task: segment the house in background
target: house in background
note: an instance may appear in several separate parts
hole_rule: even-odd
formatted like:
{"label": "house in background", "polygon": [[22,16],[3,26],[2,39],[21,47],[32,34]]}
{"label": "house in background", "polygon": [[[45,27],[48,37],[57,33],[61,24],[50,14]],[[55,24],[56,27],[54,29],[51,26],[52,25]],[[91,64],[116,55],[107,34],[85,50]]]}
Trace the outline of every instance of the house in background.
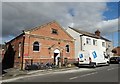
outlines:
{"label": "house in background", "polygon": [[[112,51],[114,47],[112,41],[105,39],[106,41],[106,54],[110,56],[111,58],[113,55]],[[104,39],[104,38],[103,37],[103,39]]]}
{"label": "house in background", "polygon": [[120,56],[120,46],[117,47],[112,50],[113,56]]}
{"label": "house in background", "polygon": [[4,57],[5,51],[5,45],[4,44],[0,44],[0,60],[1,62]]}
{"label": "house in background", "polygon": [[113,54],[111,54],[112,46],[112,42],[111,41],[107,39],[102,37],[101,35],[100,37],[100,31],[99,30],[95,31],[95,34],[83,31],[73,28],[69,27],[66,31],[75,39],[75,57],[76,61],[79,55],[79,52],[89,52],[90,50],[94,50],[99,52],[99,54],[109,56]]}
{"label": "house in background", "polygon": [[14,62],[14,67],[19,68],[25,69],[25,64],[30,63],[28,64],[39,63],[45,63],[50,62],[56,64],[54,65],[58,65],[59,57],[60,59],[61,64],[64,64],[65,59],[67,59],[70,63],[74,61],[74,39],[59,25],[56,21],[52,21],[52,22],[47,23],[43,25],[36,27],[32,29],[23,31],[23,33],[18,36],[7,43],[7,47],[9,43],[15,51]]}

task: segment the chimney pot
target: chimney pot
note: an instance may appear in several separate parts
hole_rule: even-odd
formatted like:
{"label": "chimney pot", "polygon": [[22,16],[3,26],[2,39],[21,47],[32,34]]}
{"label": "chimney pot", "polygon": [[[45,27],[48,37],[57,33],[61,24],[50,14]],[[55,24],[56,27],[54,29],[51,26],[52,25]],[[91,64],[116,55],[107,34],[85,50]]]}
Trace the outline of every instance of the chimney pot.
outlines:
{"label": "chimney pot", "polygon": [[97,30],[95,31],[95,35],[100,36],[100,32],[101,31]]}

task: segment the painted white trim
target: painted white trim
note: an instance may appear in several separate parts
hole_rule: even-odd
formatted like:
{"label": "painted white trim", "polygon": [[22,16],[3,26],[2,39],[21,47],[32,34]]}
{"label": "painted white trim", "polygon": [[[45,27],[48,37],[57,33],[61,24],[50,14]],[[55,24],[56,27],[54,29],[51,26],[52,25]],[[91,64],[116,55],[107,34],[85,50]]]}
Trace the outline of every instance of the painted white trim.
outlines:
{"label": "painted white trim", "polygon": [[[65,48],[66,53],[70,53],[70,46],[71,45],[67,44],[66,43]],[[66,44],[67,45],[69,45],[69,52],[67,52]]]}
{"label": "painted white trim", "polygon": [[[35,52],[40,52],[41,48],[41,43],[38,41],[34,41],[32,44],[32,51]],[[38,42],[39,44],[39,51],[35,51],[33,50],[33,46],[34,42]]]}
{"label": "painted white trim", "polygon": [[92,42],[95,41],[95,44],[91,43],[95,46],[97,46],[97,40],[95,39],[93,39]]}
{"label": "painted white trim", "polygon": [[60,50],[59,49],[55,49],[54,52],[55,53],[60,53]]}
{"label": "painted white trim", "polygon": [[[58,55],[54,58],[55,60],[55,64],[58,65],[58,57],[60,57],[60,51],[57,47],[54,51],[54,53],[58,53]],[[56,51],[58,52],[55,52]]]}
{"label": "painted white trim", "polygon": [[18,57],[22,57],[21,56],[22,44],[23,43],[19,42],[18,47]]}

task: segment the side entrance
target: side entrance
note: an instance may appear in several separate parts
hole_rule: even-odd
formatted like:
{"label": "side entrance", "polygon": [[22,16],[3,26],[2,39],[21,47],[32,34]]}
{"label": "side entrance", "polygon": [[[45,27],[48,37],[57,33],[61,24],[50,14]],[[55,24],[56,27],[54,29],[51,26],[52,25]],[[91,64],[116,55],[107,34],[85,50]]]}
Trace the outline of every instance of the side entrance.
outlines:
{"label": "side entrance", "polygon": [[59,49],[55,49],[54,52],[54,64],[57,65],[58,65],[58,64],[60,57],[60,50]]}

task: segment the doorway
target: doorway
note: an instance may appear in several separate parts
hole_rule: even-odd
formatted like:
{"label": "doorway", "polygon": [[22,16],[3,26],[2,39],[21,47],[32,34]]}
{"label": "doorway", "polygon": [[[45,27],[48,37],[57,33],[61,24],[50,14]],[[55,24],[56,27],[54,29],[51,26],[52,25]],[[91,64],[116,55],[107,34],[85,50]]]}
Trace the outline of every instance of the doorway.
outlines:
{"label": "doorway", "polygon": [[57,49],[55,49],[54,52],[54,65],[58,65],[58,58],[60,58],[60,51]]}

